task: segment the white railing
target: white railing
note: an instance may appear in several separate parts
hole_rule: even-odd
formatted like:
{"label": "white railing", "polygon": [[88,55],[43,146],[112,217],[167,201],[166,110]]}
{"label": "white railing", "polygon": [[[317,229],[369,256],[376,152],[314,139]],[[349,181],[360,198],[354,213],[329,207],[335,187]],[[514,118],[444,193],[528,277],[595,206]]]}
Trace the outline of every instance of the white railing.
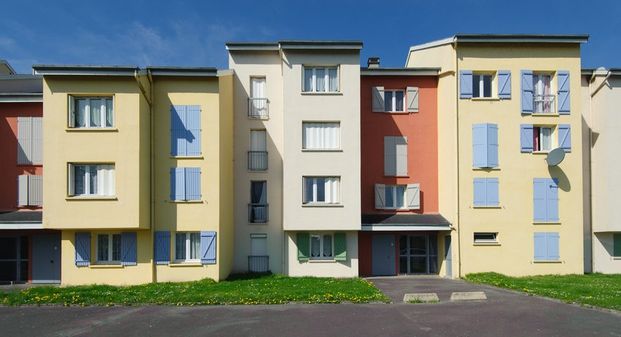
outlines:
{"label": "white railing", "polygon": [[269,119],[269,103],[267,98],[248,98],[248,117],[255,119]]}
{"label": "white railing", "polygon": [[556,113],[555,106],[555,95],[534,95],[533,110],[534,113],[543,113],[541,114],[550,113]]}

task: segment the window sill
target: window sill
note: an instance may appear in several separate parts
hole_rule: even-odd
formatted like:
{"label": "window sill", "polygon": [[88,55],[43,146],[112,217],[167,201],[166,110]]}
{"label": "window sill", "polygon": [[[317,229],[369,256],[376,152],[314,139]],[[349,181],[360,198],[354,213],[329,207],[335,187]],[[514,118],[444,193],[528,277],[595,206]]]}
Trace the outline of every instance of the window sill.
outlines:
{"label": "window sill", "polygon": [[256,226],[265,225],[269,225],[269,221],[265,221],[267,222],[248,222],[248,225]]}
{"label": "window sill", "polygon": [[341,96],[344,94],[341,92],[301,92],[302,95],[315,96]]}
{"label": "window sill", "polygon": [[302,152],[343,152],[343,150],[341,149],[302,149]]}
{"label": "window sill", "polygon": [[302,204],[302,207],[307,207],[311,208],[315,207],[322,208],[320,207],[333,208],[341,208],[345,206],[341,204],[325,204],[315,203],[313,204]]}
{"label": "window sill", "polygon": [[94,269],[119,269],[124,268],[124,265],[123,265],[119,263],[118,264],[114,263],[95,263],[97,264],[93,264],[89,265],[89,268]]}
{"label": "window sill", "polygon": [[493,205],[489,206],[485,205],[472,205],[472,208],[475,209],[501,209],[504,207],[501,205]]}
{"label": "window sill", "polygon": [[71,201],[116,201],[119,199],[115,196],[108,196],[110,197],[102,196],[67,196],[64,200]]}
{"label": "window sill", "polygon": [[472,169],[476,171],[499,171],[502,170],[498,167],[473,167]]}
{"label": "window sill", "polygon": [[472,246],[501,246],[501,244],[497,242],[488,242],[490,243],[484,242],[476,242],[472,244],[474,245]]}
{"label": "window sill", "polygon": [[612,255],[611,260],[621,260],[621,256],[613,256]]}
{"label": "window sill", "polygon": [[546,151],[548,150],[544,151],[532,151],[532,154],[537,155],[545,155],[549,154],[550,151]]}
{"label": "window sill", "polygon": [[557,117],[560,115],[557,113],[532,113],[531,116],[536,117]]}
{"label": "window sill", "polygon": [[113,127],[111,128],[66,128],[65,131],[68,132],[118,132],[118,129]]}
{"label": "window sill", "polygon": [[559,260],[534,260],[533,263],[538,264],[560,264],[564,262],[560,260]]}
{"label": "window sill", "polygon": [[170,159],[204,159],[204,157],[202,155],[198,156],[176,156],[172,155],[171,154]]}
{"label": "window sill", "polygon": [[559,221],[552,221],[548,222],[542,221],[535,221],[534,220],[533,225],[561,225],[561,222]]}
{"label": "window sill", "polygon": [[407,115],[414,112],[402,111],[373,111],[373,112],[385,114],[396,115]]}
{"label": "window sill", "polygon": [[188,262],[180,261],[176,261],[167,265],[170,267],[176,268],[179,267],[201,267],[203,266],[201,262],[199,261],[192,261]]}
{"label": "window sill", "polygon": [[336,263],[336,260],[334,259],[309,259],[308,262],[311,263]]}
{"label": "window sill", "polygon": [[203,203],[206,201],[200,200],[168,200],[166,201],[170,203],[181,204],[198,204]]}
{"label": "window sill", "polygon": [[474,101],[499,101],[502,100],[498,97],[472,97],[471,100]]}

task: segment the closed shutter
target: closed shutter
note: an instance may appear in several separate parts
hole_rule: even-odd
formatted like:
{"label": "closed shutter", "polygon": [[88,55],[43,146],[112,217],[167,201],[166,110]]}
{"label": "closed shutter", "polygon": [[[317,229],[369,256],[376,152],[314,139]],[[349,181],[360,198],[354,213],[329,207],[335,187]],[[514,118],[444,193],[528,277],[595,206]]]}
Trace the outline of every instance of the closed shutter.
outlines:
{"label": "closed shutter", "polygon": [[42,133],[43,133],[42,118],[40,117],[33,117],[31,123],[31,151],[32,155],[31,159],[33,164],[37,164],[39,165],[43,164],[43,157],[42,159],[43,154]]}
{"label": "closed shutter", "polygon": [[570,77],[568,71],[557,71],[558,87],[558,113],[564,115],[570,114]]}
{"label": "closed shutter", "polygon": [[91,237],[89,232],[76,232],[75,235],[75,262],[76,266],[81,267],[88,266],[90,265],[91,241]]}
{"label": "closed shutter", "polygon": [[201,264],[216,264],[217,257],[217,253],[216,248],[217,248],[216,231],[202,231],[201,234],[200,246],[201,258]]}
{"label": "closed shutter", "polygon": [[556,261],[560,259],[560,253],[559,244],[560,238],[559,233],[555,232],[546,233],[546,251],[547,255],[546,259],[550,261]]}
{"label": "closed shutter", "polygon": [[384,209],[385,207],[385,203],[384,199],[385,195],[385,185],[381,184],[375,184],[374,188],[375,190],[375,208],[378,209]]}
{"label": "closed shutter", "polygon": [[396,165],[396,176],[408,176],[408,150],[407,137],[395,137],[395,143]]}
{"label": "closed shutter", "polygon": [[307,261],[309,260],[310,250],[310,241],[309,243],[310,238],[308,233],[304,232],[301,232],[296,234],[296,241],[298,252],[297,256],[299,261],[304,262],[302,261]]}
{"label": "closed shutter", "polygon": [[419,88],[417,87],[407,87],[407,111],[410,112],[418,112],[419,110]]}
{"label": "closed shutter", "polygon": [[547,190],[548,188],[547,179],[535,178],[533,184],[533,190],[534,192],[533,197],[534,217],[534,221],[539,222],[543,222],[547,221]]}
{"label": "closed shutter", "polygon": [[185,128],[186,110],[186,106],[178,105],[171,106],[170,114],[171,132],[171,156],[183,156],[187,155],[187,144],[186,140],[187,136],[187,131]]}
{"label": "closed shutter", "polygon": [[186,139],[186,156],[201,156],[201,110],[199,105],[191,105],[186,107],[186,121],[185,125],[187,138]]}
{"label": "closed shutter", "polygon": [[472,71],[468,70],[463,70],[461,71],[460,72],[460,97],[461,99],[472,98],[473,92],[473,76]]}
{"label": "closed shutter", "polygon": [[534,260],[537,261],[543,261],[547,259],[546,237],[546,233],[540,232],[536,233],[534,233]]}
{"label": "closed shutter", "polygon": [[200,168],[185,168],[185,195],[184,200],[201,200],[201,173]]}
{"label": "closed shutter", "polygon": [[27,175],[22,175],[18,176],[18,206],[27,206],[28,204],[28,189],[29,191],[28,180],[29,180]]}
{"label": "closed shutter", "polygon": [[396,169],[396,145],[395,141],[396,137],[390,137],[386,136],[388,137],[384,137],[384,175],[389,176],[394,176],[397,174]]}
{"label": "closed shutter", "polygon": [[344,233],[335,233],[334,236],[334,252],[335,260],[338,261],[346,261],[347,259],[347,245],[346,234]]}
{"label": "closed shutter", "polygon": [[510,99],[511,97],[511,72],[507,70],[499,70],[498,73],[498,97],[501,99]]}
{"label": "closed shutter", "polygon": [[498,206],[499,204],[499,183],[498,178],[487,178],[485,179],[486,187],[486,205],[489,206]]}
{"label": "closed shutter", "polygon": [[[266,151],[266,130],[251,130],[250,133],[250,150],[253,151]],[[306,130],[306,127],[303,129]]]}
{"label": "closed shutter", "polygon": [[121,255],[122,265],[128,266],[133,265],[137,265],[137,236],[136,232],[123,232],[121,235]]}
{"label": "closed shutter", "polygon": [[498,126],[495,124],[486,124],[487,134],[486,145],[487,163],[487,167],[499,167],[498,154]]}
{"label": "closed shutter", "polygon": [[38,175],[29,175],[28,178],[28,204],[32,206],[42,206],[42,196],[43,198],[42,190],[43,186],[42,181],[42,176]]}
{"label": "closed shutter", "polygon": [[420,185],[418,184],[408,184],[407,187],[407,193],[406,191],[407,199],[407,205],[408,209],[413,209],[415,210],[420,209]]}
{"label": "closed shutter", "polygon": [[31,117],[18,117],[17,120],[18,132],[17,139],[18,137],[17,156],[17,164],[25,165],[26,164],[32,164],[32,119]]}
{"label": "closed shutter", "polygon": [[487,124],[474,124],[472,127],[472,135],[473,157],[473,167],[479,168],[488,167],[487,160]]}
{"label": "closed shutter", "polygon": [[156,264],[168,264],[170,261],[170,231],[155,231],[154,253],[155,259]]}
{"label": "closed shutter", "polygon": [[184,168],[170,168],[170,184],[171,182],[170,191],[170,200],[185,200],[185,172]]}
{"label": "closed shutter", "polygon": [[485,178],[474,178],[473,183],[473,205],[476,206],[486,206],[486,189],[487,191]]}
{"label": "closed shutter", "polygon": [[521,124],[520,127],[520,136],[521,152],[526,153],[534,152],[533,151],[533,125],[529,124]]}
{"label": "closed shutter", "polygon": [[521,110],[523,114],[532,114],[534,105],[534,97],[533,76],[533,72],[530,70],[521,70],[521,105],[522,109]]}
{"label": "closed shutter", "polygon": [[383,112],[384,110],[384,87],[380,86],[374,86],[376,87],[372,87],[372,111],[375,112]]}
{"label": "closed shutter", "polygon": [[546,193],[546,221],[559,221],[559,206],[558,187],[556,179],[546,179],[546,188],[547,186]]}
{"label": "closed shutter", "polygon": [[558,143],[559,147],[563,149],[566,152],[571,152],[571,126],[568,124],[560,124],[558,127]]}

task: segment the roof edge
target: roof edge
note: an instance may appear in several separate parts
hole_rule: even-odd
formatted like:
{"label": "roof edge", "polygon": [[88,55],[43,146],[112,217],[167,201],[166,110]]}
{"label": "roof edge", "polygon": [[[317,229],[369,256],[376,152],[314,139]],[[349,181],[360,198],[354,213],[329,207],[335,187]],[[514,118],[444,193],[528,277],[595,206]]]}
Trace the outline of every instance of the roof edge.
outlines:
{"label": "roof edge", "polygon": [[360,67],[360,74],[363,76],[437,76],[442,68],[432,68],[434,67],[426,68],[376,68]]}
{"label": "roof edge", "polygon": [[454,36],[417,45],[411,46],[409,52],[432,48],[457,42],[468,43],[584,43],[588,42],[589,36],[588,34],[455,34]]}
{"label": "roof edge", "polygon": [[37,64],[32,67],[35,75],[52,76],[134,76],[136,72],[141,70],[138,66],[126,65],[110,65],[112,66],[104,65],[55,65]]}
{"label": "roof edge", "polygon": [[153,76],[158,76],[181,77],[217,77],[218,68],[212,67],[186,67],[164,66],[149,66],[145,69]]}

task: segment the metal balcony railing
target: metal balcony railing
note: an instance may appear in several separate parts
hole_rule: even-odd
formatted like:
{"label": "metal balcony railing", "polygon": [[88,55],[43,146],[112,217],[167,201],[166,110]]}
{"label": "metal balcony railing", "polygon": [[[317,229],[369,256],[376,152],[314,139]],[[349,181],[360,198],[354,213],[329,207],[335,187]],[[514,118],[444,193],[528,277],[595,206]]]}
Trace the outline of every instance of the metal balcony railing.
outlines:
{"label": "metal balcony railing", "polygon": [[534,95],[534,103],[533,105],[534,109],[533,113],[556,113],[555,106],[555,95]]}
{"label": "metal balcony railing", "polygon": [[250,203],[248,206],[248,217],[250,223],[267,223],[269,218],[269,205],[260,203]]}
{"label": "metal balcony railing", "polygon": [[248,117],[254,119],[269,119],[269,102],[267,98],[248,98]]}
{"label": "metal balcony railing", "polygon": [[248,255],[248,271],[252,273],[264,273],[269,272],[269,256],[265,255],[266,256],[254,256],[250,255],[249,257]]}
{"label": "metal balcony railing", "polygon": [[268,169],[268,151],[248,151],[248,169],[252,171],[264,171]]}

